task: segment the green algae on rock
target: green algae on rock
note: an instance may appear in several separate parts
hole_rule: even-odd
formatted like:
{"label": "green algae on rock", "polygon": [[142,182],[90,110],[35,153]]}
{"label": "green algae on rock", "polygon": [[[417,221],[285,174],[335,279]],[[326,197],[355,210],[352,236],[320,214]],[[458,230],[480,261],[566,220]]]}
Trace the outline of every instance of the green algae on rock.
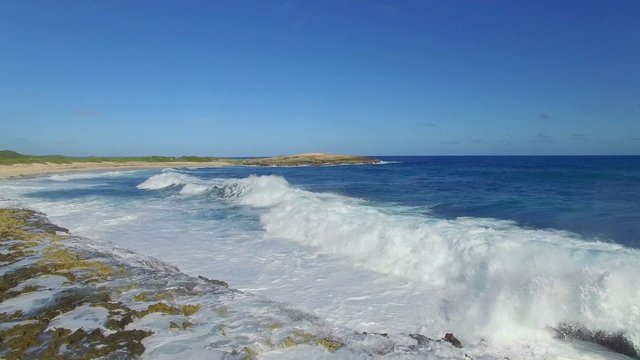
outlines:
{"label": "green algae on rock", "polygon": [[200,307],[200,305],[196,304],[187,304],[182,307],[182,314],[186,316],[189,316],[194,314],[199,311]]}
{"label": "green algae on rock", "polygon": [[182,328],[185,329],[185,330],[193,327],[193,323],[189,321],[184,321],[182,324]]}
{"label": "green algae on rock", "polygon": [[149,301],[149,300],[146,293],[143,292],[143,293],[138,294],[133,297],[133,300],[136,301],[141,302],[145,302]]}
{"label": "green algae on rock", "polygon": [[149,314],[154,313],[161,313],[171,315],[175,315],[180,313],[179,309],[173,306],[171,306],[163,302],[158,302],[160,303],[153,304],[149,306],[144,310],[139,313],[140,317],[143,317]]}
{"label": "green algae on rock", "polygon": [[[199,356],[206,358],[209,351],[225,358],[241,359],[255,359],[265,352],[296,351],[309,347],[321,348],[329,352],[350,350],[355,339],[358,350],[366,334],[340,338],[319,318],[290,306],[229,288],[225,282],[202,277],[194,278],[156,260],[132,254],[122,257],[97,243],[86,246],[92,240],[61,234],[57,227],[48,224],[42,214],[20,209],[0,209],[1,228],[0,251],[12,261],[0,264],[0,357],[9,360],[31,358],[56,359],[90,359],[100,357],[110,359],[148,358],[182,349],[200,348]],[[415,352],[425,348],[399,345],[402,351]],[[56,279],[52,287],[44,279]],[[74,314],[89,314],[78,320]]]}
{"label": "green algae on rock", "polygon": [[[127,316],[125,306],[110,306],[110,314],[120,316],[118,311],[124,314],[120,319],[110,318],[106,325],[115,332],[106,335],[100,328],[88,333],[82,329],[49,328],[52,319],[59,315],[64,314],[84,304],[101,305],[110,304],[110,289],[93,285],[97,281],[105,280],[114,274],[113,267],[98,260],[89,259],[60,243],[67,237],[58,234],[67,230],[49,223],[43,215],[29,210],[19,209],[0,209],[0,245],[4,253],[2,258],[4,270],[0,280],[1,300],[6,306],[6,300],[12,300],[20,306],[19,298],[40,292],[42,287],[29,285],[16,289],[21,283],[51,275],[60,275],[67,279],[69,286],[53,292],[49,300],[39,306],[17,310],[11,313],[0,313],[0,322],[4,323],[0,335],[0,356],[9,360],[29,358],[64,359],[68,358],[91,359],[117,353],[127,357],[140,355],[145,351],[141,340],[153,333],[149,331],[135,330],[124,330],[124,326],[131,321],[131,315]],[[34,257],[34,261],[26,261],[23,266],[17,266],[18,261]]]}
{"label": "green algae on rock", "polygon": [[331,352],[334,352],[341,348],[344,344],[340,342],[333,339],[326,338],[322,338],[317,340],[317,344],[322,346],[326,349]]}

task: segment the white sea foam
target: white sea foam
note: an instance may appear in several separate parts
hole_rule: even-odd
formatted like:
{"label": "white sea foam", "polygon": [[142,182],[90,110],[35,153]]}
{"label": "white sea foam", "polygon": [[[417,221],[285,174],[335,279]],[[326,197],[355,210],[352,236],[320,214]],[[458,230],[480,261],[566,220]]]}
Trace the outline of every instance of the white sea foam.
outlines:
{"label": "white sea foam", "polygon": [[59,289],[50,290],[35,291],[21,294],[15,297],[7,299],[0,303],[0,313],[4,313],[11,314],[20,311],[24,313],[28,313],[39,307],[51,302],[54,295],[60,291]]}
{"label": "white sea foam", "polygon": [[[637,344],[638,296],[638,252],[617,245],[585,242],[572,233],[525,229],[512,222],[489,219],[465,218],[443,221],[427,213],[326,193],[314,193],[292,186],[282,177],[270,176],[207,180],[168,169],[140,183],[139,189],[168,189],[155,196],[117,199],[95,196],[57,200],[21,196],[39,190],[85,188],[86,182],[52,182],[41,178],[0,183],[3,196],[22,199],[20,203],[48,213],[53,221],[79,235],[111,241],[117,245],[160,259],[188,273],[226,280],[234,287],[290,303],[349,331],[388,332],[390,336],[415,332],[439,338],[446,332],[454,332],[465,344],[464,352],[475,358],[595,359],[614,358],[611,352],[581,344],[555,341],[547,328],[563,321],[581,323],[593,329],[624,330]],[[201,350],[211,340],[208,334],[186,334],[180,339],[165,326],[168,333],[145,345],[151,358],[171,357],[172,345]],[[321,358],[325,350],[301,347],[262,355],[277,358]],[[143,263],[131,252],[117,255],[132,262]],[[246,307],[247,318],[261,314],[261,309]],[[362,354],[335,353],[336,358],[360,358]],[[380,338],[365,348],[385,347],[385,340]],[[433,353],[447,359],[447,344]],[[201,357],[213,354],[204,349]],[[106,248],[117,248],[106,242]]]}
{"label": "white sea foam", "polygon": [[117,177],[129,175],[134,173],[136,171],[111,171],[107,172],[84,172],[65,174],[59,174],[53,175],[48,177],[48,179],[56,181],[65,181],[84,179],[91,179],[109,177]]}
{"label": "white sea foam", "polygon": [[151,177],[142,183],[136,186],[138,189],[153,190],[161,189],[173,186],[182,185],[193,185],[198,183],[199,179],[195,177],[188,175],[175,172],[168,170],[161,174],[155,175]]}
{"label": "white sea foam", "polygon": [[107,330],[104,325],[106,323],[109,311],[103,307],[92,306],[89,304],[83,304],[68,312],[59,315],[53,318],[49,324],[47,330],[58,328],[64,328],[73,331],[83,328],[86,331],[91,331],[95,329]]}
{"label": "white sea foam", "polygon": [[[613,244],[584,241],[568,232],[525,229],[510,221],[477,218],[439,219],[424,215],[411,215],[395,212],[393,208],[369,205],[359,200],[332,194],[310,192],[290,186],[284,178],[275,176],[256,176],[208,184],[175,174],[162,174],[147,180],[142,188],[160,188],[159,184],[184,185],[190,195],[211,191],[228,201],[262,210],[260,219],[266,233],[271,237],[285,239],[316,248],[319,252],[348,258],[360,267],[421,282],[431,288],[440,305],[438,312],[432,315],[457,326],[455,330],[467,336],[490,336],[498,341],[507,341],[514,336],[531,336],[532,331],[543,331],[564,322],[581,324],[589,328],[610,331],[622,331],[637,344],[640,340],[640,286],[635,280],[640,267],[640,255],[637,251]],[[153,179],[155,186],[148,184]]]}

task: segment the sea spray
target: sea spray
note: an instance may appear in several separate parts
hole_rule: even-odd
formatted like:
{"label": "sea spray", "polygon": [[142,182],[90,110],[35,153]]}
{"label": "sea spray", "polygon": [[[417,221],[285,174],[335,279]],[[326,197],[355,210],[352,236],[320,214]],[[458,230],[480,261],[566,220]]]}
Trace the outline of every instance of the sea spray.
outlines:
{"label": "sea spray", "polygon": [[638,251],[613,244],[583,241],[578,235],[561,231],[525,229],[510,221],[481,218],[440,219],[424,215],[407,215],[383,204],[372,205],[360,200],[334,194],[309,192],[289,185],[284,178],[276,176],[251,176],[246,178],[206,181],[171,173],[153,176],[142,184],[142,188],[163,188],[162,184],[181,187],[184,195],[214,194],[216,199],[262,210],[260,220],[267,234],[272,237],[285,239],[314,247],[323,253],[349,258],[359,266],[378,272],[391,274],[427,284],[443,305],[441,312],[432,316],[443,316],[466,337],[488,336],[507,339],[515,333],[531,330],[542,331],[562,323],[575,323],[590,329],[623,333],[637,345],[640,340],[640,287],[634,279],[640,268],[640,255]]}
{"label": "sea spray", "polygon": [[[235,168],[162,170],[169,177],[189,176],[170,185],[155,184],[156,190],[135,189],[138,184],[169,180],[155,177],[161,170],[148,170],[115,176],[53,181],[47,177],[0,182],[0,195],[14,204],[47,212],[57,222],[75,233],[106,242],[105,250],[120,246],[161,259],[195,277],[202,275],[223,279],[234,287],[294,305],[346,330],[342,339],[351,348],[369,344],[368,351],[382,351],[396,358],[404,358],[382,333],[408,347],[416,344],[407,334],[420,334],[436,340],[451,331],[464,343],[463,351],[473,358],[571,358],[592,359],[615,358],[611,352],[580,340],[596,343],[624,344],[631,334],[626,325],[612,327],[621,331],[605,331],[575,320],[547,326],[557,320],[559,311],[552,311],[547,318],[531,322],[528,311],[544,299],[550,309],[566,307],[563,299],[575,291],[582,286],[565,286],[570,272],[557,269],[587,270],[594,267],[590,274],[593,284],[583,285],[585,298],[594,298],[587,289],[601,287],[605,281],[618,283],[601,298],[607,309],[596,312],[588,301],[584,307],[595,320],[617,309],[628,309],[630,320],[636,316],[634,278],[636,271],[634,250],[611,244],[596,244],[569,232],[544,229],[550,226],[575,230],[593,239],[590,227],[570,227],[557,206],[571,207],[571,213],[604,230],[600,239],[618,241],[620,232],[609,233],[601,224],[611,224],[626,231],[635,228],[623,219],[634,219],[633,182],[624,181],[625,197],[612,193],[623,179],[615,177],[584,182],[572,175],[572,193],[557,193],[568,186],[560,175],[540,179],[538,167],[529,171],[532,159],[526,159],[526,170],[518,166],[520,159],[507,161],[508,169],[474,165],[480,172],[467,168],[468,159],[432,159],[428,168],[410,161],[384,167]],[[518,237],[523,230],[542,233],[537,242],[550,242],[561,253],[576,252],[576,258],[563,264],[525,259],[515,256],[510,265],[495,249],[486,253],[484,264],[502,263],[502,282],[498,270],[486,271],[484,283],[464,258],[452,245],[448,272],[460,275],[467,266],[471,275],[455,283],[450,275],[443,285],[418,279],[402,263],[386,268],[376,264],[392,245],[369,251],[371,256],[356,260],[355,248],[345,251],[314,229],[328,204],[335,205],[333,234],[347,246],[353,246],[361,232],[374,239],[360,242],[380,245],[376,238],[384,234],[382,227],[411,246],[410,257],[427,241],[421,237],[429,227],[448,242],[465,220],[480,233],[492,230],[488,242],[499,234]],[[315,212],[301,211],[309,220],[283,219],[286,226],[302,228],[289,237],[279,236],[268,215],[284,211],[304,199]],[[296,349],[272,352],[272,358],[324,357],[323,351]],[[600,273],[606,261],[577,261],[580,257],[613,259],[620,252],[619,263],[610,260],[610,275]],[[567,327],[581,331],[563,333],[564,342],[554,338],[558,330]],[[520,220],[525,226],[509,221],[482,218],[477,215]],[[611,183],[607,190],[591,196],[593,190],[602,189],[602,182]],[[579,319],[572,307],[564,319]],[[186,333],[191,348],[200,342]],[[523,282],[522,289],[508,284],[510,280]],[[541,280],[535,278],[536,267],[542,267]],[[634,246],[632,235],[620,241]],[[260,309],[251,305],[243,317]],[[545,267],[556,269],[557,281]],[[354,239],[344,238],[352,226]],[[474,240],[475,232],[459,236]],[[357,220],[364,214],[375,221]],[[595,218],[595,210],[609,210]],[[247,176],[252,173],[283,176]],[[478,240],[479,247],[493,247]],[[515,197],[519,202],[503,202]],[[477,216],[457,219],[451,216]],[[624,264],[631,265],[624,275]],[[466,250],[476,257],[484,255]],[[371,334],[356,341],[365,332]],[[299,240],[297,233],[308,237]]]}
{"label": "sea spray", "polygon": [[160,359],[188,358],[245,359],[257,356],[274,356],[280,359],[314,358],[330,356],[335,359],[365,359],[372,355],[408,359],[440,358],[464,359],[468,356],[461,350],[442,341],[430,339],[421,345],[413,338],[417,335],[398,334],[392,337],[346,331],[331,326],[312,314],[303,312],[291,306],[228,288],[225,282],[204,277],[193,278],[162,262],[91,240],[60,233],[61,228],[48,222],[44,215],[29,210],[0,208],[0,246],[11,261],[0,268],[3,272],[2,295],[0,302],[0,356],[10,359],[35,358],[127,358]]}
{"label": "sea spray", "polygon": [[118,171],[98,172],[94,171],[92,172],[86,172],[63,174],[57,174],[49,176],[49,180],[60,181],[67,181],[80,180],[100,178],[109,177],[120,177],[132,174],[135,172],[133,171]]}

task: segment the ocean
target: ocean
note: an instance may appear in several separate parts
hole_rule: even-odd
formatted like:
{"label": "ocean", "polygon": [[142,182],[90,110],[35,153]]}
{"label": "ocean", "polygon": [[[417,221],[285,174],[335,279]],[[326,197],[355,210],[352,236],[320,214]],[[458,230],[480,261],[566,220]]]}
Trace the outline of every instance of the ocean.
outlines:
{"label": "ocean", "polygon": [[[423,334],[437,339],[451,332],[463,342],[466,353],[475,358],[571,358],[598,359],[624,357],[587,342],[560,340],[553,329],[567,325],[594,332],[621,333],[638,347],[640,343],[640,156],[416,157],[378,157],[383,163],[372,165],[276,167],[227,167],[72,173],[0,182],[0,205],[23,206],[46,213],[51,220],[75,234],[160,259],[187,274],[225,280],[234,288],[292,306],[317,317],[342,333]],[[371,353],[352,349],[331,354],[338,358],[367,358]],[[383,355],[401,359],[404,354],[392,349]],[[434,358],[447,358],[435,349]],[[295,354],[292,358],[317,356]],[[284,353],[272,358],[287,358]]]}

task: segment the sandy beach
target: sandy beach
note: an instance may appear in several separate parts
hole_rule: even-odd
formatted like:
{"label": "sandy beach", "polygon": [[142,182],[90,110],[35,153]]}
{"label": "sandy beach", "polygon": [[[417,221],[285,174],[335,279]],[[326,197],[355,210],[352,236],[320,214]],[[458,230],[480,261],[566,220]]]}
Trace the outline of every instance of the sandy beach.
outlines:
{"label": "sandy beach", "polygon": [[73,172],[121,170],[130,170],[150,168],[159,168],[200,167],[218,167],[231,165],[230,162],[221,161],[199,162],[141,162],[132,161],[130,162],[89,162],[53,163],[35,163],[7,165],[0,165],[0,179],[14,178],[39,175],[40,174],[62,173]]}
{"label": "sandy beach", "polygon": [[84,161],[64,163],[22,163],[10,165],[0,165],[0,179],[15,178],[44,174],[93,171],[130,170],[152,168],[208,167],[217,167],[234,165],[247,166],[288,166],[311,165],[319,166],[341,164],[368,164],[380,162],[379,160],[361,156],[328,154],[320,153],[306,153],[294,155],[248,159],[225,159],[210,161],[165,161],[161,162],[139,161],[122,161],[116,162],[112,161],[92,162]]}

